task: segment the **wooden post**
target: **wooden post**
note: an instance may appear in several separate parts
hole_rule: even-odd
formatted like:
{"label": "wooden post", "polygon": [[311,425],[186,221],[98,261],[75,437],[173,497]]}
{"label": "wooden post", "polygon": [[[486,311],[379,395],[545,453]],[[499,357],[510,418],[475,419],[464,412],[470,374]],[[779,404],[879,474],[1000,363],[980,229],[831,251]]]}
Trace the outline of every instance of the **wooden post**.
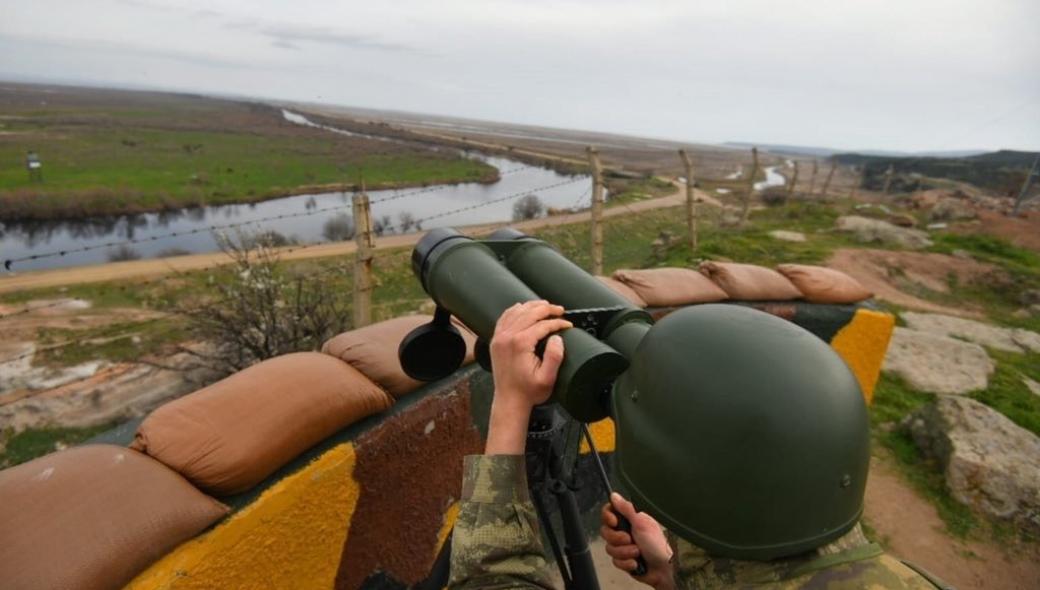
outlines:
{"label": "wooden post", "polygon": [[894,166],[890,165],[887,169],[884,175],[884,179],[883,188],[882,192],[884,196],[888,196],[891,183],[894,173]]}
{"label": "wooden post", "polygon": [[371,323],[371,305],[373,285],[372,275],[374,246],[369,196],[365,192],[363,182],[361,192],[353,196],[353,211],[355,223],[355,238],[357,246],[355,262],[353,309],[353,328],[363,327]]}
{"label": "wooden post", "polygon": [[866,164],[864,163],[861,167],[859,175],[857,175],[849,195],[850,200],[855,199],[857,195],[858,190],[863,184],[865,180],[866,176]]}
{"label": "wooden post", "polygon": [[758,158],[757,147],[752,147],[752,165],[745,192],[742,212],[739,225],[743,227],[749,218],[751,202],[754,190],[755,179],[758,169]]}
{"label": "wooden post", "polygon": [[809,197],[813,196],[815,184],[818,171],[818,162],[815,158],[812,163],[812,169],[810,183],[809,187],[808,192]]}
{"label": "wooden post", "polygon": [[592,241],[591,262],[591,274],[596,275],[603,275],[603,232],[602,225],[604,189],[602,179],[602,169],[597,150],[590,145],[586,149],[593,181],[591,200],[591,233]]}
{"label": "wooden post", "polygon": [[825,200],[827,197],[827,191],[828,191],[837,166],[837,161],[832,159],[830,168],[823,185],[819,194],[820,197]]}
{"label": "wooden post", "polygon": [[686,190],[686,213],[688,229],[688,236],[691,253],[696,252],[698,239],[698,235],[694,181],[692,161],[685,149],[679,149],[679,155],[685,168]]}
{"label": "wooden post", "polygon": [[793,197],[798,179],[799,171],[798,162],[793,160],[792,162],[794,169],[791,180],[790,180],[787,192],[788,199]]}
{"label": "wooden post", "polygon": [[1022,206],[1026,200],[1026,197],[1033,180],[1038,172],[1038,167],[1040,167],[1040,155],[1038,155],[1024,181],[1012,211],[1012,216],[1018,216]]}

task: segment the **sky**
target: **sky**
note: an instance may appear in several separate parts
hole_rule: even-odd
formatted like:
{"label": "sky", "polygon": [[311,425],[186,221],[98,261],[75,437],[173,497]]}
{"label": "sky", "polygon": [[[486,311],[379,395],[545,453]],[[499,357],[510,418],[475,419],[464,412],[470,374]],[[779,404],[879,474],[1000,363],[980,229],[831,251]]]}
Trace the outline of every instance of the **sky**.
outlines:
{"label": "sky", "polygon": [[610,0],[394,0],[390,1],[274,0],[0,0],[0,79],[162,89],[327,103],[711,143],[730,141],[887,150],[1040,149],[1040,0],[643,0],[623,2]]}

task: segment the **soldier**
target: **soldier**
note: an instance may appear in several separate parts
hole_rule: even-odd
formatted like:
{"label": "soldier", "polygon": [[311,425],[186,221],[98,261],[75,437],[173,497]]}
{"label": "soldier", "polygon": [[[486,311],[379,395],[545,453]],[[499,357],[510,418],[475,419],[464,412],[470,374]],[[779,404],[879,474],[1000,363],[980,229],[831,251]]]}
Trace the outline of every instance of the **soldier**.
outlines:
{"label": "soldier", "polygon": [[[671,448],[687,449],[656,461],[655,469],[665,470],[694,456],[711,473],[712,461],[738,462],[741,477],[760,478],[759,489],[734,489],[713,498],[709,506],[689,506],[690,491],[675,489],[664,475],[647,482],[621,468],[622,479],[627,479],[676,533],[665,531],[655,519],[616,494],[602,511],[602,533],[616,568],[633,572],[638,557],[645,559],[648,572],[636,579],[659,590],[673,589],[758,587],[853,589],[881,588],[914,589],[949,588],[945,584],[920,569],[890,557],[863,536],[858,520],[862,510],[863,488],[869,456],[867,426],[863,410],[834,403],[836,411],[858,414],[845,423],[857,425],[851,433],[827,424],[793,424],[785,433],[760,423],[741,430],[749,448],[720,451],[710,448],[711,440],[689,445],[696,433],[670,431],[663,423],[652,439]],[[453,535],[450,588],[552,588],[550,574],[542,543],[537,515],[529,497],[524,461],[527,427],[532,408],[549,400],[564,351],[561,337],[550,336],[541,360],[534,354],[537,342],[572,325],[561,317],[564,308],[539,301],[515,305],[500,316],[491,345],[495,389],[484,455],[466,457],[460,510]],[[792,453],[792,462],[803,471],[786,475],[810,483],[816,474],[846,473],[833,483],[840,491],[825,490],[822,497],[841,496],[837,502],[820,502],[807,484],[804,496],[819,505],[809,505],[770,487],[770,462],[777,452]],[[824,386],[845,387],[844,376],[804,370],[811,378],[825,381]],[[617,530],[614,509],[632,522],[632,535]],[[763,399],[760,403],[798,405],[796,388],[789,399]],[[799,517],[793,529],[787,516],[792,512]],[[738,522],[755,526],[732,526]]]}

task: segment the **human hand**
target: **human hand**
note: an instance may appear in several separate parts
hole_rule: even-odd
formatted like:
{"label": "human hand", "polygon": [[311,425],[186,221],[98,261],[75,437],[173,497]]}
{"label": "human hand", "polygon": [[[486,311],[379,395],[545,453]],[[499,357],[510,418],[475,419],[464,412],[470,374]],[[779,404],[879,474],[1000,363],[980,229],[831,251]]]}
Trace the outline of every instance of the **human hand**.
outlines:
{"label": "human hand", "polygon": [[[634,578],[659,590],[672,590],[674,586],[674,574],[671,562],[672,550],[666,539],[662,528],[652,516],[642,512],[637,512],[633,504],[614,492],[610,497],[611,503],[605,504],[601,511],[601,535],[606,543],[606,551],[612,559],[614,566],[628,574],[636,569],[636,559],[642,556],[647,566],[647,574]],[[618,519],[615,510],[630,521],[632,528],[632,534],[617,529]]]}
{"label": "human hand", "polygon": [[527,428],[532,408],[548,399],[551,394],[564,353],[562,337],[550,336],[541,359],[535,353],[536,343],[555,332],[573,327],[571,323],[558,317],[565,311],[562,307],[543,301],[531,301],[508,308],[499,318],[490,346],[495,393],[492,404],[485,454],[524,454]]}

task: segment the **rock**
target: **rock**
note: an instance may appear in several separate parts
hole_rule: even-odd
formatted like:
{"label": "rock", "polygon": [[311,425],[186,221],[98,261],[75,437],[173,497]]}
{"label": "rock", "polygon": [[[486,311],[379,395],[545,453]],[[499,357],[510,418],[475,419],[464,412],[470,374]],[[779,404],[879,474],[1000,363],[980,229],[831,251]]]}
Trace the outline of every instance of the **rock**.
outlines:
{"label": "rock", "polygon": [[919,230],[899,227],[883,220],[872,219],[860,216],[844,216],[837,219],[836,228],[840,231],[852,232],[859,241],[867,243],[877,242],[887,244],[892,244],[913,249],[919,249],[933,245],[925,232]]}
{"label": "rock", "polygon": [[1025,306],[1035,306],[1040,304],[1040,289],[1029,289],[1024,291],[1020,294],[1019,299],[1020,303]]}
{"label": "rock", "polygon": [[800,232],[780,230],[773,230],[768,233],[769,236],[777,240],[793,242],[806,242],[806,235]]}
{"label": "rock", "polygon": [[943,198],[938,201],[929,213],[929,219],[933,221],[957,221],[975,219],[977,215],[974,209],[967,202],[954,198]]}
{"label": "rock", "polygon": [[957,395],[987,388],[989,375],[995,370],[995,365],[980,345],[944,336],[896,326],[883,365],[883,370],[899,376],[914,390],[939,394]]}
{"label": "rock", "polygon": [[1023,382],[1030,391],[1032,393],[1035,395],[1040,396],[1040,383],[1037,382],[1023,375],[1022,378]]}
{"label": "rock", "polygon": [[978,321],[944,315],[913,312],[902,312],[901,316],[909,328],[938,335],[951,336],[1000,350],[1021,353],[1027,351],[1040,352],[1040,334],[1024,329],[998,327]]}
{"label": "rock", "polygon": [[961,249],[956,249],[951,252],[951,256],[965,260],[973,260],[974,258],[971,253],[965,250]]}
{"label": "rock", "polygon": [[1017,425],[995,410],[970,398],[958,397],[941,397],[907,417],[902,424],[923,454],[933,458],[942,466],[950,493],[956,500],[988,514],[1013,521],[1032,532],[1040,532],[1040,437]]}
{"label": "rock", "polygon": [[915,228],[918,224],[917,219],[911,215],[907,214],[893,214],[888,217],[887,221],[897,226],[907,228]]}

